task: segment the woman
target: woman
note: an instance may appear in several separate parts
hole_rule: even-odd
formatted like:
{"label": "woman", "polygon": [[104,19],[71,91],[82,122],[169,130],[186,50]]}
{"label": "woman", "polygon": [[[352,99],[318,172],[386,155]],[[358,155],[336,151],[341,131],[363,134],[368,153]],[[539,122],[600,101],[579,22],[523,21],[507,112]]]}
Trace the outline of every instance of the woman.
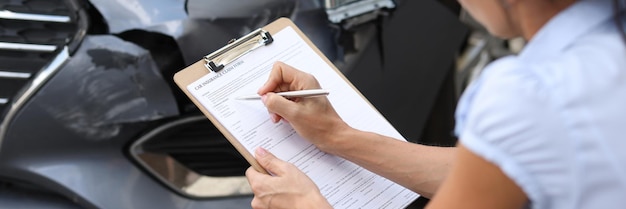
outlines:
{"label": "woman", "polygon": [[[461,4],[494,35],[504,38],[523,37],[529,42],[520,55],[503,58],[489,65],[478,79],[464,93],[458,106],[456,134],[460,139],[459,145],[453,149],[430,147],[407,143],[351,128],[340,119],[325,98],[309,98],[291,102],[271,92],[320,88],[314,78],[281,63],[276,64],[268,81],[259,91],[274,121],[284,118],[302,135],[323,151],[343,157],[425,196],[433,198],[428,208],[617,208],[626,205],[626,143],[621,131],[626,127],[626,36],[624,32],[624,2],[617,0],[460,0]],[[263,149],[257,149],[257,161],[275,176],[263,175],[250,168],[246,173],[255,194],[252,204],[253,208],[330,208],[313,183],[295,167],[278,159]]]}

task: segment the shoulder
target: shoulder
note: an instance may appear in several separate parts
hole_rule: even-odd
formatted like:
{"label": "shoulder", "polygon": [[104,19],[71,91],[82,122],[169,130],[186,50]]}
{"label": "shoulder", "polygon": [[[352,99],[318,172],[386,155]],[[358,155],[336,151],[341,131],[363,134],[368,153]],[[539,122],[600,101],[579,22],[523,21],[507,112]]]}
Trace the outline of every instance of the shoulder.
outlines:
{"label": "shoulder", "polygon": [[494,142],[508,138],[500,135],[510,132],[529,133],[541,134],[542,126],[552,125],[548,119],[558,117],[553,98],[554,91],[550,86],[554,86],[546,80],[544,76],[538,73],[536,67],[525,64],[512,56],[495,62],[486,68],[481,77],[465,95],[461,102],[464,107],[459,113],[464,112],[465,131],[470,131]]}
{"label": "shoulder", "polygon": [[486,67],[479,78],[470,85],[463,94],[458,106],[456,116],[461,125],[457,127],[457,134],[461,134],[462,129],[482,130],[484,126],[498,124],[504,126],[513,125],[501,123],[508,118],[513,118],[520,117],[516,120],[511,122],[519,123],[523,120],[529,121],[536,120],[540,120],[546,115],[535,114],[539,109],[548,110],[552,107],[550,97],[551,91],[548,84],[541,74],[536,73],[536,67],[525,64],[515,57],[511,56],[497,60]]}
{"label": "shoulder", "polygon": [[[513,180],[529,197],[534,202],[541,203],[546,187],[557,186],[553,188],[568,188],[557,181],[550,180],[566,172],[567,159],[561,154],[569,148],[560,145],[566,132],[560,120],[561,116],[554,99],[554,91],[551,83],[547,82],[545,76],[540,73],[536,66],[528,65],[513,57],[509,57],[495,62],[486,68],[481,77],[465,92],[457,110],[457,128],[456,132],[462,144],[476,154],[501,168],[503,172]],[[547,168],[560,172],[546,173],[540,171]]]}
{"label": "shoulder", "polygon": [[[624,67],[626,64],[626,40],[624,40],[615,26],[613,21],[608,21],[594,28],[588,33],[583,35],[577,39],[577,41],[571,44],[555,57],[539,63],[547,71],[552,72],[559,71],[563,76],[559,76],[563,79],[558,82],[575,82],[595,85],[608,84],[607,82],[616,81],[622,82],[626,75],[626,71]],[[589,83],[595,80],[593,79],[604,80],[604,82],[596,83]],[[588,90],[593,92],[593,89]]]}

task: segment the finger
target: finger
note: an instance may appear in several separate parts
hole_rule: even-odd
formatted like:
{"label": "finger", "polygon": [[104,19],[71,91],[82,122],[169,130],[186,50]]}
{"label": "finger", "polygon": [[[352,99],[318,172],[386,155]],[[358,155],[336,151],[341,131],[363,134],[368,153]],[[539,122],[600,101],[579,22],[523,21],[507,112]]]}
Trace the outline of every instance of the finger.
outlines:
{"label": "finger", "polygon": [[285,167],[287,164],[286,162],[279,159],[275,156],[263,148],[259,147],[260,148],[257,148],[255,152],[255,156],[259,164],[269,173],[276,176],[280,176],[285,173]]}
{"label": "finger", "polygon": [[268,182],[272,181],[270,180],[271,176],[263,173],[261,173],[252,167],[250,167],[246,170],[245,174],[251,189],[253,193],[257,196],[262,196],[270,190],[267,183]]}
{"label": "finger", "polygon": [[246,177],[250,183],[251,184],[255,183],[256,182],[261,178],[263,174],[259,172],[255,169],[252,167],[250,167],[246,170],[245,175]]}
{"label": "finger", "polygon": [[[280,121],[281,117],[277,114],[272,112],[268,109],[268,112],[270,116],[271,120],[274,123],[278,123],[276,122]],[[262,98],[261,99],[264,104],[265,102],[267,98],[267,97],[268,96],[264,95],[260,97]]]}
{"label": "finger", "polygon": [[293,74],[289,72],[286,76],[284,72],[289,70],[286,64],[283,63],[279,61],[276,61],[273,66],[268,79],[264,85],[257,91],[261,95],[265,94],[265,93],[274,91],[278,88],[280,84],[286,83],[290,83],[293,79],[288,76]]}
{"label": "finger", "polygon": [[295,115],[298,111],[298,104],[283,97],[272,93],[268,93],[262,96],[262,100],[264,104],[270,113],[274,113],[278,115],[278,118],[271,118],[276,122],[282,118],[287,120],[291,120],[291,118],[296,117]]}
{"label": "finger", "polygon": [[280,121],[281,118],[278,114],[274,113],[270,113],[271,120],[275,123],[278,123],[276,122]]}
{"label": "finger", "polygon": [[251,207],[254,209],[264,209],[269,208],[269,206],[263,202],[260,198],[254,197],[252,201],[251,202]]}
{"label": "finger", "polygon": [[274,123],[278,123],[276,122],[280,121],[281,118],[278,114],[268,111],[268,113],[272,122]]}
{"label": "finger", "polygon": [[268,177],[270,176],[262,173],[261,173],[252,167],[250,167],[246,170],[245,174],[248,181],[253,191],[257,192],[259,192],[255,190],[258,190],[260,184],[264,182],[265,182],[265,178],[266,176]]}

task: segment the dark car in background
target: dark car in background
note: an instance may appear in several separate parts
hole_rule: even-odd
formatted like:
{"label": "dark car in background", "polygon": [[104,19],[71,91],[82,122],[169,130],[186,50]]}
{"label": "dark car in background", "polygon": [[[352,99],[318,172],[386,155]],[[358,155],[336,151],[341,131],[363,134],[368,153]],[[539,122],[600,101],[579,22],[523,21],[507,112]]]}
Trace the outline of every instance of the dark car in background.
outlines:
{"label": "dark car in background", "polygon": [[[465,42],[468,30],[458,19],[458,5],[446,1],[424,0],[417,1],[365,0],[328,1],[318,0],[249,0],[243,1],[167,0],[0,0],[0,208],[249,208],[252,196],[244,174],[249,165],[176,86],[172,80],[173,74],[227,43],[280,17],[289,17],[386,117],[411,142],[447,146],[454,146],[452,114],[458,93],[455,87],[455,57]],[[389,89],[408,97],[397,97],[388,93]]]}

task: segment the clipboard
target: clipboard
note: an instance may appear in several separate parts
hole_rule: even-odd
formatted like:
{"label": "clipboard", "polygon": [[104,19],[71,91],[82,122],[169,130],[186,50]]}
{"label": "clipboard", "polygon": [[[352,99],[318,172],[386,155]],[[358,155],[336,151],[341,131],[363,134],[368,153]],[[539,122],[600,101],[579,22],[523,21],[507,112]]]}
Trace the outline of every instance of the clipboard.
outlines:
{"label": "clipboard", "polygon": [[271,34],[275,34],[285,28],[289,27],[293,28],[296,32],[315,52],[320,57],[340,75],[352,88],[358,92],[361,97],[365,98],[349,81],[337,68],[289,18],[279,18],[273,22],[242,37],[234,41],[219,49],[193,64],[178,72],[174,76],[174,81],[179,87],[226,138],[235,148],[256,170],[268,174],[257,162],[253,155],[247,151],[243,145],[220,123],[217,120],[189,91],[186,87],[195,81],[210,73],[218,73],[222,70],[224,66],[230,63],[234,60],[260,47],[271,44],[274,40]]}
{"label": "clipboard", "polygon": [[[337,112],[344,121],[354,128],[373,132],[398,139],[406,140],[352,84],[337,68],[304,34],[292,21],[286,18],[281,18],[229,44],[175,74],[173,79],[179,87],[250,164],[256,170],[268,174],[258,163],[252,153],[255,148],[260,146],[266,148],[279,158],[293,164],[310,177],[334,208],[403,208],[419,197],[419,195],[401,186],[338,156],[326,154],[297,134],[293,128],[284,122],[275,123],[269,122],[266,109],[260,101],[253,103],[244,103],[233,98],[240,96],[232,94],[248,91],[256,91],[266,80],[274,61],[280,60],[316,77],[321,86],[332,91],[328,98]],[[227,128],[223,123],[229,124]]]}

